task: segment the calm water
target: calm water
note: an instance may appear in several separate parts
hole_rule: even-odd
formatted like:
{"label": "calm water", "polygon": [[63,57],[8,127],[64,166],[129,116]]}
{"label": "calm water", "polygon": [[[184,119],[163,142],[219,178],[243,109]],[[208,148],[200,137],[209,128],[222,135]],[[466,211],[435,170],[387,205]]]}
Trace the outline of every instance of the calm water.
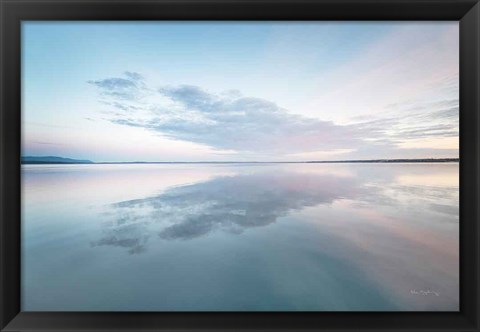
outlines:
{"label": "calm water", "polygon": [[459,278],[458,271],[459,211],[458,164],[261,164],[195,165],[173,164],[164,165],[28,165],[23,167],[22,274],[22,308],[27,311],[76,310],[81,311],[260,310],[368,311],[459,310]]}

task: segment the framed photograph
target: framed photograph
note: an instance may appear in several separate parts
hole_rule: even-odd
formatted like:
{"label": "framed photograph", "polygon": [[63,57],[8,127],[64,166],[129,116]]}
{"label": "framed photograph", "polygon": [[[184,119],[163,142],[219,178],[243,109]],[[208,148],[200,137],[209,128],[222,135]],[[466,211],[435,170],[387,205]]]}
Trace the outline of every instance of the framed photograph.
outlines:
{"label": "framed photograph", "polygon": [[479,331],[479,219],[479,116],[480,6],[476,0],[310,1],[236,0],[214,1],[1,0],[1,54],[1,331],[304,330],[416,330]]}

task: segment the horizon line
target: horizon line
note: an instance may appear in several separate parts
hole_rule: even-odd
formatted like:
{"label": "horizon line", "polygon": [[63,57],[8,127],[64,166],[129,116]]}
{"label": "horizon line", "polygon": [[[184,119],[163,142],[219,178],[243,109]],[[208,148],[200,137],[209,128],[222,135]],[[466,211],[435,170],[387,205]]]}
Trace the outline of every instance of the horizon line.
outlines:
{"label": "horizon line", "polygon": [[279,163],[328,163],[386,163],[418,162],[460,162],[460,157],[452,158],[408,158],[364,159],[329,160],[315,160],[293,161],[99,161],[97,162],[89,160],[82,160],[70,158],[56,157],[55,158],[65,159],[65,161],[43,161],[39,160],[35,161],[24,161],[23,158],[50,158],[54,156],[22,156],[21,164],[197,164],[201,163],[216,164],[247,163]]}

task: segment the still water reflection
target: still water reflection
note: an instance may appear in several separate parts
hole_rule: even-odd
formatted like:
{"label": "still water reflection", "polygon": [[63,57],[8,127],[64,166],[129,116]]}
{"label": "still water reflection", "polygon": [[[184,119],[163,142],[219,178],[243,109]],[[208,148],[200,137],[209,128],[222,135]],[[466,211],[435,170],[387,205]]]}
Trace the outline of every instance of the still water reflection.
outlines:
{"label": "still water reflection", "polygon": [[198,165],[172,164],[168,165],[31,165],[23,167],[22,274],[22,308],[27,311],[74,310],[85,311],[108,310],[150,311],[189,310],[278,310],[365,311],[458,310],[458,164],[252,164]]}

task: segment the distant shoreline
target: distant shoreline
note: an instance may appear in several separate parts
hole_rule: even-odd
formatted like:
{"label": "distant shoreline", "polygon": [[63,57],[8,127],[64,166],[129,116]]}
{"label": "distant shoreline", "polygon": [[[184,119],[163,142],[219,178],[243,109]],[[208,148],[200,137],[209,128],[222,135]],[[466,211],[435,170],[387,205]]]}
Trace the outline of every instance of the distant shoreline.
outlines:
{"label": "distant shoreline", "polygon": [[381,159],[359,160],[345,160],[323,161],[264,161],[206,161],[184,162],[180,162],[174,161],[170,162],[166,161],[162,162],[145,162],[141,161],[127,162],[108,162],[62,161],[42,161],[38,160],[34,161],[28,160],[22,160],[21,165],[36,164],[50,165],[53,164],[64,164],[62,165],[71,164],[93,165],[110,164],[300,164],[331,163],[443,163],[460,162],[459,158],[426,158],[424,159]]}

